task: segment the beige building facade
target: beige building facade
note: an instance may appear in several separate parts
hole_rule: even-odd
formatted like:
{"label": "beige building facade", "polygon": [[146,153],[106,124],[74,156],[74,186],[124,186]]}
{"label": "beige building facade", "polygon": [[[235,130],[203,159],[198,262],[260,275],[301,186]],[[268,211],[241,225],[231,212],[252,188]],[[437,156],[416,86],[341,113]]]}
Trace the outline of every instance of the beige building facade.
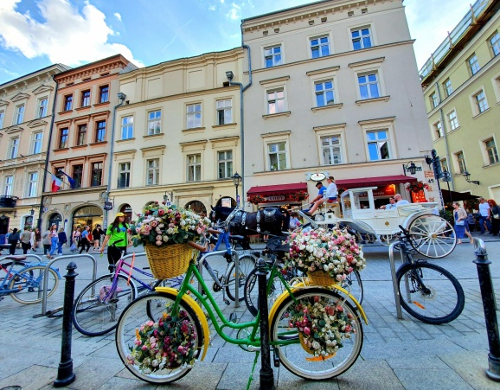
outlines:
{"label": "beige building facade", "polygon": [[[376,186],[376,206],[386,204],[388,196],[400,191],[404,198],[410,199],[410,194],[405,188],[405,184],[416,180],[428,182],[429,172],[424,156],[430,154],[432,142],[427,130],[427,121],[413,48],[402,1],[379,1],[361,2],[345,0],[333,0],[314,3],[242,20],[243,43],[251,48],[252,86],[244,93],[245,131],[244,166],[244,196],[263,195],[264,201],[258,205],[295,203],[293,192],[307,189],[310,199],[316,196],[315,179],[318,173],[335,176],[339,188]],[[438,193],[431,181],[427,199],[431,201],[438,200]],[[412,161],[418,169],[414,176],[407,173],[403,166],[408,166]],[[256,209],[253,204],[246,202],[246,209]]]}
{"label": "beige building facade", "polygon": [[25,226],[36,227],[40,209],[42,189],[42,180],[46,161],[48,142],[53,111],[52,112],[56,91],[56,83],[52,77],[68,69],[65,65],[55,64],[6,83],[0,85],[0,232],[0,238],[7,233],[8,229],[15,228],[22,230]]}
{"label": "beige building facade", "polygon": [[112,166],[110,198],[113,204],[112,213],[126,212],[131,220],[151,201],[165,201],[203,213],[208,213],[211,207],[220,204],[234,205],[236,197],[232,177],[240,167],[240,86],[230,85],[226,72],[232,71],[235,83],[239,81],[242,73],[243,48],[236,48],[227,51],[208,53],[193,57],[174,60],[139,69],[119,77],[120,91],[125,95],[124,104],[117,109],[116,124],[114,130],[115,143],[112,155]]}
{"label": "beige building facade", "polygon": [[[457,25],[450,35],[438,48],[420,71],[429,124],[435,148],[441,160],[442,169],[448,171],[451,175],[450,188],[458,192],[465,192],[490,198],[500,201],[500,168],[498,150],[500,133],[498,126],[500,114],[500,14],[497,1],[479,0],[474,3],[471,9]],[[446,188],[444,181],[440,186]]]}

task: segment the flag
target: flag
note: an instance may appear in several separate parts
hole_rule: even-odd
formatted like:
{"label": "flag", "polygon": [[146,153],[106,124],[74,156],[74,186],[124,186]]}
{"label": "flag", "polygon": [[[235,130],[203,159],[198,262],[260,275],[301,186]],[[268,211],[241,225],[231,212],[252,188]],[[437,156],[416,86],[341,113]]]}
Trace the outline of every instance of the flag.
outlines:
{"label": "flag", "polygon": [[68,179],[71,189],[74,189],[75,187],[75,180],[60,169],[57,171],[65,175]]}
{"label": "flag", "polygon": [[52,192],[56,192],[60,189],[62,185],[62,181],[57,176],[53,175],[52,176],[52,183],[51,190]]}

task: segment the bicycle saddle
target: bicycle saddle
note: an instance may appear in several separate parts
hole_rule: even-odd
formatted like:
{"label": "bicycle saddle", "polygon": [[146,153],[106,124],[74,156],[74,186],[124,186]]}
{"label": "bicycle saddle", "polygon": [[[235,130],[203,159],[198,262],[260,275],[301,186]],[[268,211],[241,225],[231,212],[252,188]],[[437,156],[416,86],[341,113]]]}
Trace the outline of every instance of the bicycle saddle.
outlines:
{"label": "bicycle saddle", "polygon": [[27,259],[27,256],[23,255],[11,255],[4,257],[4,259],[15,260],[13,261],[20,262]]}

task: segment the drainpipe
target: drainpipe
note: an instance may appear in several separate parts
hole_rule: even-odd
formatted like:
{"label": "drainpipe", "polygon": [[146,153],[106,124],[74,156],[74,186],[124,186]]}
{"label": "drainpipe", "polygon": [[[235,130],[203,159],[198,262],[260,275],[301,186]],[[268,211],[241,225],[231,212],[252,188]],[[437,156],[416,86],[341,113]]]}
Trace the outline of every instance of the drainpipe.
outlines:
{"label": "drainpipe", "polygon": [[241,83],[232,81],[233,76],[232,72],[226,72],[229,81],[229,85],[238,85],[240,88],[240,128],[241,158],[241,175],[242,179],[241,184],[242,195],[242,199],[245,199],[245,178],[244,159],[245,155],[244,152],[244,107],[243,100],[244,102],[243,92],[247,89],[252,85],[252,77],[251,58],[251,54],[250,47],[243,43],[243,34],[242,37],[242,47],[247,49],[248,59],[249,83],[245,86]]}
{"label": "drainpipe", "polygon": [[51,121],[49,129],[49,135],[46,154],[45,165],[42,184],[42,191],[40,203],[39,208],[39,217],[37,222],[37,226],[40,231],[42,231],[42,217],[44,205],[44,197],[43,193],[45,192],[46,181],[49,165],[49,160],[50,150],[54,124],[55,120],[55,115],[57,99],[58,87],[58,83],[55,79],[55,76],[51,76],[56,84],[55,89],[54,95],[54,99],[51,116]]}
{"label": "drainpipe", "polygon": [[[106,196],[106,201],[109,201],[109,197],[111,186],[112,162],[112,158],[114,150],[115,134],[116,110],[121,106],[122,106],[126,98],[126,94],[122,93],[123,92],[118,92],[118,98],[120,101],[120,103],[114,107],[113,112],[112,124],[111,129],[111,146],[109,154],[109,162],[107,187]],[[108,225],[108,210],[104,210],[103,226],[105,230]]]}
{"label": "drainpipe", "polygon": [[[443,135],[445,143],[445,151],[447,162],[449,165],[451,160],[449,152],[449,148],[447,136],[447,131],[445,127],[445,120],[443,110],[441,106],[439,109],[440,118],[442,125]],[[442,100],[441,99],[441,95],[438,83],[436,81],[435,86],[440,104],[441,104]],[[454,190],[454,179],[450,172],[451,185],[451,189]],[[451,165],[448,166],[451,168]]]}

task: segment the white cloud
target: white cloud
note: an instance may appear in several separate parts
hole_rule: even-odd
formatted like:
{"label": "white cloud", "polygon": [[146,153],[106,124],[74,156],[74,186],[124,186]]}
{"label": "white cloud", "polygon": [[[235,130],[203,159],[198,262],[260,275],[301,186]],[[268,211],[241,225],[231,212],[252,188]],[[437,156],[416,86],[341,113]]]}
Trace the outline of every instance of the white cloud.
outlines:
{"label": "white cloud", "polygon": [[108,36],[117,35],[105,22],[105,15],[95,7],[87,2],[83,6],[81,13],[66,0],[40,0],[37,4],[44,22],[39,22],[32,18],[28,12],[23,14],[15,9],[20,0],[1,0],[0,5],[0,43],[7,49],[20,52],[29,59],[46,55],[54,63],[62,63],[67,65],[76,66],[120,53],[138,66],[143,66],[141,62],[134,59],[131,50],[123,44],[108,43]]}
{"label": "white cloud", "polygon": [[232,3],[231,8],[228,14],[228,17],[233,20],[238,20],[240,19],[240,15],[241,7],[234,3]]}
{"label": "white cloud", "polygon": [[114,12],[114,15],[116,18],[117,19],[120,21],[122,21],[122,18],[120,13],[116,12],[115,14]]}

